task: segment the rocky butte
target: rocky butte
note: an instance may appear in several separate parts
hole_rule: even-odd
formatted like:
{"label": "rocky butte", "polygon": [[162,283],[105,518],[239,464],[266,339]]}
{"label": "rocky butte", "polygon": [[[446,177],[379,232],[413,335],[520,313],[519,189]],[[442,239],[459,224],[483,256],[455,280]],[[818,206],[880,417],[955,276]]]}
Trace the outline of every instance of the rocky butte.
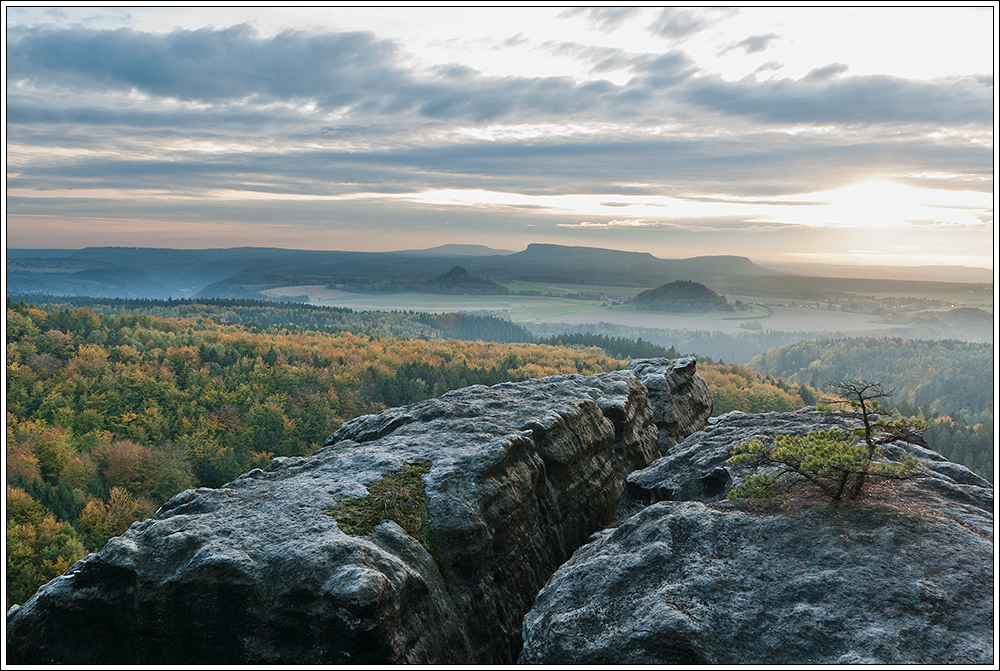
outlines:
{"label": "rocky butte", "polygon": [[990,484],[919,443],[894,443],[887,455],[914,454],[928,466],[923,477],[880,490],[849,506],[805,499],[774,512],[723,500],[747,473],[725,462],[733,445],[750,437],[852,426],[853,417],[804,412],[760,415],[729,414],[708,424],[712,398],[692,359],[635,361],[626,370],[588,377],[575,375],[457,390],[436,398],[345,423],[313,456],[279,459],[218,489],[188,490],[170,499],[156,514],[77,563],[7,615],[7,662],[19,664],[452,663],[993,663],[993,490]]}

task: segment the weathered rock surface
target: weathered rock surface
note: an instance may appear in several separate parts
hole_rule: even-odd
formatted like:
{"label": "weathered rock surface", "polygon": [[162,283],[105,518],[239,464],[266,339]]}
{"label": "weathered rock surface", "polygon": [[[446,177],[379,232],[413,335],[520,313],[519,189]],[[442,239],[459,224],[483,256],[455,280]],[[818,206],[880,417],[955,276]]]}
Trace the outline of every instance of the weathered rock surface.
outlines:
{"label": "weathered rock surface", "polygon": [[706,380],[696,375],[696,359],[691,356],[672,360],[664,358],[641,359],[630,362],[627,369],[635,372],[648,391],[653,411],[653,421],[659,429],[659,447],[662,454],[688,436],[705,428],[713,408],[712,395]]}
{"label": "weathered rock surface", "polygon": [[[324,663],[408,663],[513,662],[521,647],[521,620],[547,578],[594,532],[612,520],[628,472],[655,459],[657,435],[645,389],[632,373],[623,371],[590,377],[568,376],[490,387],[471,387],[431,400],[350,421],[329,439],[327,447],[308,457],[276,459],[266,470],[255,470],[219,489],[188,490],[172,498],[149,520],[137,525],[39,590],[23,607],[7,614],[7,659],[8,663],[141,664]],[[423,476],[428,514],[433,526],[429,551],[394,522],[383,522],[368,536],[348,536],[328,512],[340,499],[366,496],[366,486],[414,462],[430,462],[430,471]]]}
{"label": "weathered rock surface", "polygon": [[853,417],[823,415],[809,409],[794,413],[754,415],[731,413],[673,448],[650,467],[629,476],[629,491],[634,505],[656,501],[615,526],[599,532],[552,576],[525,619],[522,663],[647,663],[793,664],[874,663],[993,663],[993,489],[988,482],[920,444],[896,442],[885,449],[890,458],[906,451],[923,459],[928,470],[926,476],[881,488],[871,486],[867,499],[835,507],[821,500],[803,501],[777,513],[720,501],[747,473],[724,463],[733,444],[756,437],[855,426]]}

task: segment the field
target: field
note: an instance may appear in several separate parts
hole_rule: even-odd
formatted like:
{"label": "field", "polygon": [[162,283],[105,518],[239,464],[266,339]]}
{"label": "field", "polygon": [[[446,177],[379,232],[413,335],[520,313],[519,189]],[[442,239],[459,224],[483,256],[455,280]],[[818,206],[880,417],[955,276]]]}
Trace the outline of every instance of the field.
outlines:
{"label": "field", "polygon": [[743,324],[749,321],[758,321],[764,329],[778,331],[824,332],[835,331],[869,331],[873,329],[886,329],[887,335],[895,326],[875,323],[875,318],[869,315],[847,313],[798,307],[771,307],[772,316],[765,316],[758,310],[746,313],[725,313],[717,312],[704,314],[680,313],[663,313],[637,310],[627,306],[614,306],[609,308],[582,309],[570,314],[553,317],[537,318],[537,322],[558,322],[570,324],[588,324],[602,322],[642,328],[707,330],[716,331],[744,331]]}
{"label": "field", "polygon": [[874,292],[868,295],[878,299],[899,298],[918,299],[932,301],[941,301],[950,305],[948,307],[972,307],[993,313],[993,292],[989,291],[975,292],[971,291],[961,292],[934,293],[926,292],[915,292],[903,296],[898,293]]}
{"label": "field", "polygon": [[[757,321],[767,330],[812,332],[885,330],[889,335],[897,326],[875,323],[877,318],[868,315],[810,308],[806,306],[790,306],[753,304],[749,312],[665,313],[638,310],[628,305],[607,305],[597,300],[579,300],[554,296],[462,296],[410,293],[355,293],[331,289],[321,285],[300,285],[272,289],[262,292],[272,297],[307,295],[311,304],[360,310],[387,310],[418,311],[438,313],[463,311],[506,315],[514,322],[589,324],[603,322],[641,328],[708,330],[715,331],[742,331],[744,322]],[[517,290],[602,293],[635,294],[641,289],[567,285],[544,285],[517,283]],[[757,298],[739,298],[747,303],[753,303]]]}
{"label": "field", "polygon": [[505,313],[514,321],[523,322],[538,319],[548,319],[574,313],[584,308],[599,308],[601,303],[597,301],[584,301],[559,297],[502,295],[496,296],[423,294],[414,292],[394,293],[356,293],[330,289],[322,285],[314,286],[307,285],[276,288],[262,292],[272,297],[308,295],[310,304],[322,306],[351,308],[356,310],[411,311],[438,313],[454,312]]}

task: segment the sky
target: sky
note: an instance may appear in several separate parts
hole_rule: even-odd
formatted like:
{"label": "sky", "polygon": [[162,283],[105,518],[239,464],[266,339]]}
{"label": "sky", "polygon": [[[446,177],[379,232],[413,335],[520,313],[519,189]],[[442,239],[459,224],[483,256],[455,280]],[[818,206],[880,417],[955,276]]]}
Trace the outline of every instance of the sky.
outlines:
{"label": "sky", "polygon": [[464,8],[306,5],[297,8],[144,6],[5,6],[6,92],[6,247],[75,248],[104,245],[190,248],[257,246],[368,251],[426,248],[450,242],[517,251],[534,242],[646,251],[664,259],[735,253],[757,261],[994,267],[996,2],[957,7],[921,5],[538,7],[496,5]]}

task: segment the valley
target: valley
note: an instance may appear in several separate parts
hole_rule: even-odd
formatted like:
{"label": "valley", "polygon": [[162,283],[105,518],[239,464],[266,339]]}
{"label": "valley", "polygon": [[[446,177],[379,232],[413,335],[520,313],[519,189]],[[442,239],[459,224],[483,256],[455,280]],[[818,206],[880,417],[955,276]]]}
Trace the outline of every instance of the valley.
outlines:
{"label": "valley", "polygon": [[679,313],[658,313],[637,310],[629,305],[610,304],[606,301],[567,298],[568,293],[612,294],[627,299],[642,289],[622,289],[604,286],[576,285],[547,286],[523,283],[510,283],[515,287],[531,287],[537,291],[546,291],[559,295],[545,296],[517,295],[491,295],[481,296],[425,294],[409,292],[387,293],[362,293],[331,289],[324,285],[297,285],[262,290],[261,294],[274,300],[303,299],[312,305],[360,310],[410,311],[440,313],[464,311],[497,315],[518,323],[582,325],[602,322],[629,327],[660,329],[702,329],[735,332],[747,330],[743,325],[749,321],[758,321],[764,330],[801,332],[805,338],[811,333],[844,332],[881,332],[889,335],[905,329],[905,324],[882,323],[874,315],[825,309],[816,303],[787,303],[750,296],[728,296],[732,302],[738,300],[751,306],[749,310],[739,312]]}

